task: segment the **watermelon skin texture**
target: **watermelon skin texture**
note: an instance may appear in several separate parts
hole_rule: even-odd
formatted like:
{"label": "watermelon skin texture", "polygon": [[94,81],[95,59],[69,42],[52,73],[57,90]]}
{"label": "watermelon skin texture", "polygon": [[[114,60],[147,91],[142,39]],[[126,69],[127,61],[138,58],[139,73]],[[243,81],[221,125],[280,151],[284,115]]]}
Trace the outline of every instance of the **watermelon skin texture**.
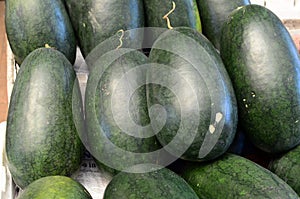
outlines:
{"label": "watermelon skin texture", "polygon": [[[92,50],[100,44],[111,37],[116,34],[120,37],[120,34],[117,34],[120,29],[125,31],[144,27],[144,17],[143,0],[84,0],[80,1],[76,0],[65,0],[66,5],[77,37],[79,46],[84,57],[87,57]],[[129,46],[133,46],[133,43],[137,42],[136,46],[141,45],[142,37],[140,34],[135,31],[131,31],[129,34],[125,34],[123,40],[123,47],[125,47],[127,42]],[[105,46],[107,51],[115,49],[117,46]],[[141,37],[140,40],[136,37]]]}
{"label": "watermelon skin texture", "polygon": [[299,121],[300,117],[300,62],[298,52],[290,35],[278,17],[266,8],[258,5],[247,5],[235,11],[229,16],[229,20],[225,23],[222,30],[221,45],[220,53],[233,85],[237,99],[239,114],[239,122],[242,128],[255,146],[268,153],[279,153],[289,150],[299,144],[300,138],[300,125]]}
{"label": "watermelon skin texture", "polygon": [[278,157],[273,159],[268,166],[269,169],[281,178],[288,184],[296,191],[299,196],[300,192],[300,181],[298,177],[299,176],[300,168],[300,146],[297,146],[291,150],[286,153],[285,153]]}
{"label": "watermelon skin texture", "polygon": [[[34,51],[25,59],[17,76],[13,89],[10,102],[7,121],[6,144],[6,150],[8,161],[8,166],[14,181],[19,187],[23,188],[35,180],[45,176],[54,175],[70,175],[79,168],[84,150],[82,143],[79,137],[78,132],[80,125],[75,126],[74,120],[79,121],[83,120],[81,98],[78,82],[72,66],[62,53],[53,49],[39,48]],[[72,105],[77,108],[72,109]]]}
{"label": "watermelon skin texture", "polygon": [[5,9],[5,23],[8,40],[16,61],[20,65],[29,53],[38,48],[49,46],[58,50],[64,54],[72,64],[75,62],[76,54],[76,37],[71,22],[64,4],[61,0],[30,0],[26,1],[18,0],[7,0]]}
{"label": "watermelon skin texture", "polygon": [[209,39],[218,50],[220,50],[220,44],[221,30],[223,25],[232,11],[242,6],[251,4],[249,0],[229,0],[231,1],[223,0],[196,0],[201,18],[202,25],[203,29],[202,31],[205,36]]}
{"label": "watermelon skin texture", "polygon": [[[143,137],[137,136],[143,133],[139,127],[149,125],[150,121],[148,114],[145,85],[139,87],[131,94],[130,90],[140,83],[146,83],[146,75],[144,70],[133,70],[138,67],[148,63],[148,58],[142,52],[131,49],[122,48],[110,52],[109,56],[102,57],[94,62],[90,67],[92,68],[87,83],[85,98],[85,109],[87,132],[86,137],[89,150],[96,160],[98,165],[113,174],[115,174],[134,165],[145,163],[149,163],[147,153],[153,152],[161,148],[161,146],[154,135]],[[124,128],[124,123],[134,123],[138,126],[137,128],[132,127]],[[133,153],[138,154],[140,158],[132,155]],[[124,86],[120,90],[120,85]],[[130,135],[129,133],[135,133]]]}
{"label": "watermelon skin texture", "polygon": [[[156,135],[160,143],[167,148],[168,151],[177,157],[193,161],[205,161],[214,159],[223,154],[229,147],[232,142],[236,132],[237,120],[237,106],[235,96],[231,82],[219,55],[211,43],[202,34],[195,30],[187,27],[178,27],[161,34],[154,44],[149,56],[150,62],[161,65],[162,66],[148,70],[147,77],[147,82],[159,81],[163,84],[148,84],[147,89],[148,109],[157,104],[161,105],[166,110],[166,120],[165,124]],[[165,68],[165,71],[159,72],[161,67]],[[188,143],[188,138],[193,138],[192,142]],[[196,126],[196,130],[192,128]]]}
{"label": "watermelon skin texture", "polygon": [[159,170],[145,173],[128,173],[122,172],[116,175],[109,184],[106,189],[104,195],[104,199],[113,199],[117,198],[124,199],[130,198],[131,199],[138,199],[142,198],[147,199],[179,199],[183,198],[194,199],[198,199],[198,196],[196,194],[186,182],[185,180],[178,175],[167,168],[164,168]]}
{"label": "watermelon skin texture", "polygon": [[47,176],[49,177],[44,177],[33,182],[18,196],[18,199],[46,199],[44,198],[51,199],[59,198],[86,199],[92,199],[90,193],[86,190],[84,186],[79,183],[71,178],[63,176]]}
{"label": "watermelon skin texture", "polygon": [[297,194],[291,187],[275,174],[270,171],[247,159],[237,155],[227,153],[215,161],[205,164],[193,163],[187,164],[181,175],[201,198],[208,198],[221,199],[226,198],[249,199],[255,198],[264,199],[279,199],[283,198],[288,199],[296,199],[300,197]]}
{"label": "watermelon skin texture", "polygon": [[168,28],[166,19],[162,19],[172,8],[172,2],[176,3],[175,4],[175,10],[169,15],[170,23],[172,27],[189,27],[195,29],[200,32],[202,31],[201,21],[197,4],[195,0],[173,0],[175,1],[167,0],[144,0],[145,16],[145,22],[147,27],[153,27]]}

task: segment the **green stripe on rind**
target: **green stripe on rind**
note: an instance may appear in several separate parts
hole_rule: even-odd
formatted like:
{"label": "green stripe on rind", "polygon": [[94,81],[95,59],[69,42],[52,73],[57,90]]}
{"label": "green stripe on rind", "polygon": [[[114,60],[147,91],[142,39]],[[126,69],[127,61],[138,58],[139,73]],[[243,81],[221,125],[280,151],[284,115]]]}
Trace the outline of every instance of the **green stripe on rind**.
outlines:
{"label": "green stripe on rind", "polygon": [[196,26],[195,28],[198,32],[202,32],[202,25],[199,11],[196,0],[193,0],[193,7],[196,18]]}

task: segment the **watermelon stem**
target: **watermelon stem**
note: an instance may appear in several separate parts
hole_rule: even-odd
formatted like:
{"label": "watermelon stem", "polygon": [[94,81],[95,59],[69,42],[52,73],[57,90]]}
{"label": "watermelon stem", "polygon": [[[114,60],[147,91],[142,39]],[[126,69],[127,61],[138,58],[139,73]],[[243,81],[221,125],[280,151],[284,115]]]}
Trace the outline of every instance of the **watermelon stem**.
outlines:
{"label": "watermelon stem", "polygon": [[123,44],[124,31],[125,30],[121,29],[117,31],[117,33],[121,32],[121,35],[119,39],[120,43],[118,47],[117,45],[117,48],[115,49],[117,49],[121,48]]}
{"label": "watermelon stem", "polygon": [[168,16],[175,10],[176,6],[175,2],[173,1],[172,0],[172,5],[173,5],[172,9],[166,14],[163,16],[163,19],[166,19],[168,28],[170,29],[174,29],[173,28],[171,25],[170,20]]}
{"label": "watermelon stem", "polygon": [[56,50],[56,48],[51,46],[47,43],[46,43],[44,47],[46,48],[50,48]]}

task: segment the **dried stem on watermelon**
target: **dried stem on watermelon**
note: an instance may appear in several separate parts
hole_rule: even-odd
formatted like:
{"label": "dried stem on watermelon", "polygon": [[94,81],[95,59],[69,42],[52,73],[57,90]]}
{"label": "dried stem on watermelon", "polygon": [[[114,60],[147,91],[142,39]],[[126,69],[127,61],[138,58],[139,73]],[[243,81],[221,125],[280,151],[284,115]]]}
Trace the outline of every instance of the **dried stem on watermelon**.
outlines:
{"label": "dried stem on watermelon", "polygon": [[170,29],[174,29],[173,28],[171,25],[170,20],[168,16],[175,10],[176,6],[175,2],[173,1],[172,0],[172,5],[173,5],[172,9],[166,14],[163,16],[163,19],[166,19],[168,28]]}

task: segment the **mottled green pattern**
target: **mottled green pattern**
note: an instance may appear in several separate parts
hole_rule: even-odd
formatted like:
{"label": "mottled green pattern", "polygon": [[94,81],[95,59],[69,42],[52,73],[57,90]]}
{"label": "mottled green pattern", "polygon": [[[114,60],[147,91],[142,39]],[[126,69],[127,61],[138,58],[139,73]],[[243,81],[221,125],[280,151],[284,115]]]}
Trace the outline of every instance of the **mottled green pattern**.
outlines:
{"label": "mottled green pattern", "polygon": [[[154,136],[147,138],[141,138],[129,135],[126,133],[133,133],[140,134],[134,129],[130,129],[130,132],[127,132],[118,125],[115,120],[112,108],[116,108],[119,114],[129,117],[123,119],[130,121],[131,120],[139,126],[144,126],[150,124],[148,113],[145,86],[142,86],[136,89],[131,97],[128,89],[140,82],[145,85],[146,81],[145,74],[141,71],[137,71],[128,75],[128,72],[136,67],[147,63],[147,57],[140,52],[135,50],[121,56],[111,63],[105,71],[104,69],[106,62],[97,60],[94,64],[94,68],[91,72],[87,83],[86,98],[85,104],[86,106],[86,118],[88,133],[89,148],[93,156],[101,162],[103,159],[109,162],[113,162],[116,168],[113,169],[122,169],[125,165],[133,163],[137,160],[133,159],[130,159],[122,154],[114,154],[116,151],[111,150],[109,145],[103,138],[105,137],[116,146],[126,151],[137,153],[145,153],[155,151],[161,147]],[[128,80],[126,83],[126,88],[116,95],[121,96],[117,103],[112,103],[114,99],[112,96],[119,81],[124,75]],[[130,101],[129,110],[121,110],[117,107],[126,106],[126,101],[130,96]],[[99,73],[104,70],[104,74]],[[115,53],[119,53],[116,49]],[[111,59],[109,56],[108,61]]]}
{"label": "mottled green pattern", "polygon": [[161,199],[199,199],[195,193],[191,188],[181,177],[169,170],[165,168],[163,169],[146,173],[120,173],[114,177],[105,190],[104,199]]}
{"label": "mottled green pattern", "polygon": [[60,176],[48,176],[50,177],[45,177],[37,180],[32,183],[19,195],[18,199],[92,199],[91,195],[90,194],[81,184],[74,180],[68,177]]}
{"label": "mottled green pattern", "polygon": [[231,154],[225,154],[224,156],[214,162],[206,164],[197,164],[197,163],[190,165],[183,171],[182,176],[196,192],[200,198],[204,198],[223,199],[225,198],[236,199],[295,199],[299,198],[292,188],[277,176],[268,170],[245,158]]}
{"label": "mottled green pattern", "polygon": [[209,39],[218,50],[220,49],[220,45],[221,29],[224,23],[225,22],[232,11],[241,6],[250,4],[250,0],[196,0],[197,2],[201,18],[203,30],[203,34]]}
{"label": "mottled green pattern", "polygon": [[[235,134],[237,122],[237,106],[235,97],[231,83],[227,73],[220,57],[210,42],[199,33],[191,28],[181,27],[164,33],[154,44],[150,54],[150,60],[156,63],[163,64],[170,67],[170,71],[175,70],[183,80],[176,77],[171,73],[161,75],[161,82],[169,86],[168,88],[161,85],[151,84],[147,85],[148,99],[148,107],[158,104],[162,105],[165,109],[167,113],[166,123],[162,130],[157,134],[158,139],[163,146],[171,142],[178,133],[179,125],[184,126],[182,136],[178,141],[178,145],[170,149],[175,156],[182,151],[186,145],[186,138],[190,138],[195,134],[191,127],[195,122],[199,122],[195,138],[193,142],[182,156],[182,158],[196,161],[213,159],[225,152],[231,143]],[[213,109],[221,114],[224,121],[224,126],[216,126],[221,132],[220,136],[216,140],[216,145],[212,141],[213,146],[212,150],[204,157],[199,157],[199,152],[205,138],[209,131],[209,126],[214,124],[216,113]],[[155,70],[149,70],[148,75],[149,82],[158,75]],[[199,121],[195,121],[195,115],[193,111],[197,105],[198,102],[199,107]],[[189,116],[190,120],[185,123],[181,120],[183,111]],[[181,94],[185,96],[192,96],[181,102],[179,98]],[[193,92],[191,88],[193,88],[197,97],[197,101],[192,101]],[[175,87],[178,88],[179,93],[172,93]],[[188,81],[189,86],[184,85],[185,81]],[[194,60],[193,65],[190,60]]]}
{"label": "mottled green pattern", "polygon": [[[78,38],[80,47],[84,57],[85,57],[99,44],[117,33],[120,29],[127,30],[144,27],[144,17],[143,4],[142,0],[80,0],[82,1],[74,0],[65,0],[70,16],[73,25]],[[127,42],[132,46],[134,42],[137,42],[136,46],[141,45],[142,38],[138,38],[133,30],[130,35],[125,35],[124,39],[124,43]]]}
{"label": "mottled green pattern", "polygon": [[300,65],[299,56],[296,48],[290,35],[278,17],[264,7],[256,5],[249,5],[233,12],[229,19],[223,27],[221,42],[221,56],[233,83],[239,107],[240,124],[242,125],[246,133],[257,147],[267,152],[273,153],[280,152],[290,149],[299,143],[300,139],[300,78]]}
{"label": "mottled green pattern", "polygon": [[[16,184],[22,188],[37,179],[45,176],[54,175],[70,175],[79,167],[83,151],[83,147],[78,135],[73,119],[72,106],[72,101],[80,101],[81,97],[78,92],[79,88],[75,81],[76,75],[71,65],[64,55],[55,50],[51,49],[42,48],[34,51],[25,59],[15,81],[10,103],[8,114],[6,141],[6,148],[10,171]],[[73,87],[75,90],[77,94],[73,95]],[[81,117],[74,114],[75,118]],[[81,113],[77,111],[73,113]]]}
{"label": "mottled green pattern", "polygon": [[300,171],[300,146],[297,146],[297,147],[286,153],[279,158],[273,160],[269,166],[269,169],[277,175],[293,188],[300,196],[300,181],[299,177]]}
{"label": "mottled green pattern", "polygon": [[61,0],[27,0],[26,2],[22,0],[7,0],[6,3],[5,19],[7,36],[13,53],[14,53],[16,62],[21,64],[27,55],[34,50],[41,47],[45,47],[45,43],[58,50],[64,54],[72,64],[75,62],[76,54],[76,38],[67,12]]}
{"label": "mottled green pattern", "polygon": [[[169,15],[170,22],[172,27],[182,27],[180,26],[189,27],[195,29],[201,33],[201,22],[197,6],[195,0],[173,0],[175,2],[176,6],[175,10]],[[166,19],[163,19],[164,15],[166,15],[172,8],[172,0],[148,0],[144,0],[145,14],[145,20],[147,27],[155,27],[168,28]]]}

